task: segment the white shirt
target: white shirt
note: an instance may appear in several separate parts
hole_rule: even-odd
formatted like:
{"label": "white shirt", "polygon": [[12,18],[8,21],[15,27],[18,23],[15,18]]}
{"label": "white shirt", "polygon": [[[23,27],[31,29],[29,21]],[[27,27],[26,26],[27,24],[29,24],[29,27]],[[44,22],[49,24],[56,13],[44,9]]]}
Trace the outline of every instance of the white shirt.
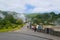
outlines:
{"label": "white shirt", "polygon": [[34,28],[34,26],[31,27]]}
{"label": "white shirt", "polygon": [[39,24],[38,26],[37,24],[36,28],[38,29]]}

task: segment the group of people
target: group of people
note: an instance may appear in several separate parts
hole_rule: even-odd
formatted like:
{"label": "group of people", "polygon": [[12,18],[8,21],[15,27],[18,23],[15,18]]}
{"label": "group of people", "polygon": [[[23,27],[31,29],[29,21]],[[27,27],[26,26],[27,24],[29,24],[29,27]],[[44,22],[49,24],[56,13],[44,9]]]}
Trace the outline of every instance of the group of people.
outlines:
{"label": "group of people", "polygon": [[38,31],[42,31],[43,29],[43,27],[41,23],[39,24],[33,24],[30,22],[28,23],[27,24],[27,28],[29,28],[33,30],[34,32]]}
{"label": "group of people", "polygon": [[[42,32],[43,30],[43,25],[41,24],[37,24],[33,25],[30,23],[26,23],[28,24],[27,27],[27,28],[32,29],[34,32],[39,31],[37,32]],[[50,31],[49,27],[48,29],[47,27],[45,30],[46,33],[49,33]]]}
{"label": "group of people", "polygon": [[31,29],[35,32],[38,31],[42,31],[43,28],[42,25],[32,25]]}
{"label": "group of people", "polygon": [[27,27],[28,28],[32,29],[34,32],[38,31],[42,31],[43,27],[41,24],[32,25],[29,23]]}

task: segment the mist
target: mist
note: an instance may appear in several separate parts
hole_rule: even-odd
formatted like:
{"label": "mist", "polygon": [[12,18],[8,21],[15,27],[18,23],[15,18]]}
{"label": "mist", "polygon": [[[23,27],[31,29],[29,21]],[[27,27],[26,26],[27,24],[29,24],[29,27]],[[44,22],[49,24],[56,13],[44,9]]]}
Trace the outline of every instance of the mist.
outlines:
{"label": "mist", "polygon": [[5,17],[1,12],[0,14],[0,18],[4,19]]}
{"label": "mist", "polygon": [[16,19],[22,19],[24,23],[26,18],[25,15],[22,13],[20,13],[12,11],[0,11],[0,18],[4,19],[6,15],[9,16],[7,15],[11,15]]}
{"label": "mist", "polygon": [[58,27],[60,27],[60,18],[59,18],[55,21],[55,25]]}
{"label": "mist", "polygon": [[14,17],[17,19],[22,19],[23,21],[24,23],[26,18],[25,15],[22,13],[17,13]]}

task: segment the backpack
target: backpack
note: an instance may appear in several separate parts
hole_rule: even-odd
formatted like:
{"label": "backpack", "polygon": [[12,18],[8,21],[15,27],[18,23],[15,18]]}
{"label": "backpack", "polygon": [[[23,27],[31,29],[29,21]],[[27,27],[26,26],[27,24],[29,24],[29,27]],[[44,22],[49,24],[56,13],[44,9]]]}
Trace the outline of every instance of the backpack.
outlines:
{"label": "backpack", "polygon": [[42,26],[40,25],[39,24],[38,29],[42,29]]}

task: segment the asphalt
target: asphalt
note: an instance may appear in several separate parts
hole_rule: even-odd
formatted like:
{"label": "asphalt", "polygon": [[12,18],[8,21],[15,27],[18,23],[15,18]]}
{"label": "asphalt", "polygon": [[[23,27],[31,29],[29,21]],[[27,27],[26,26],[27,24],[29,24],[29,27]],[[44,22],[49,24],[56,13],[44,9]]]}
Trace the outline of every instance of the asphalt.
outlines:
{"label": "asphalt", "polygon": [[22,33],[10,32],[8,33],[0,33],[0,40],[49,40],[49,39],[38,37],[40,36],[31,35]]}
{"label": "asphalt", "polygon": [[26,27],[27,25],[27,23],[24,27],[19,30],[14,31],[12,32],[8,32],[0,33],[0,40],[60,40],[60,37],[53,36],[48,34],[35,32],[31,30]]}

